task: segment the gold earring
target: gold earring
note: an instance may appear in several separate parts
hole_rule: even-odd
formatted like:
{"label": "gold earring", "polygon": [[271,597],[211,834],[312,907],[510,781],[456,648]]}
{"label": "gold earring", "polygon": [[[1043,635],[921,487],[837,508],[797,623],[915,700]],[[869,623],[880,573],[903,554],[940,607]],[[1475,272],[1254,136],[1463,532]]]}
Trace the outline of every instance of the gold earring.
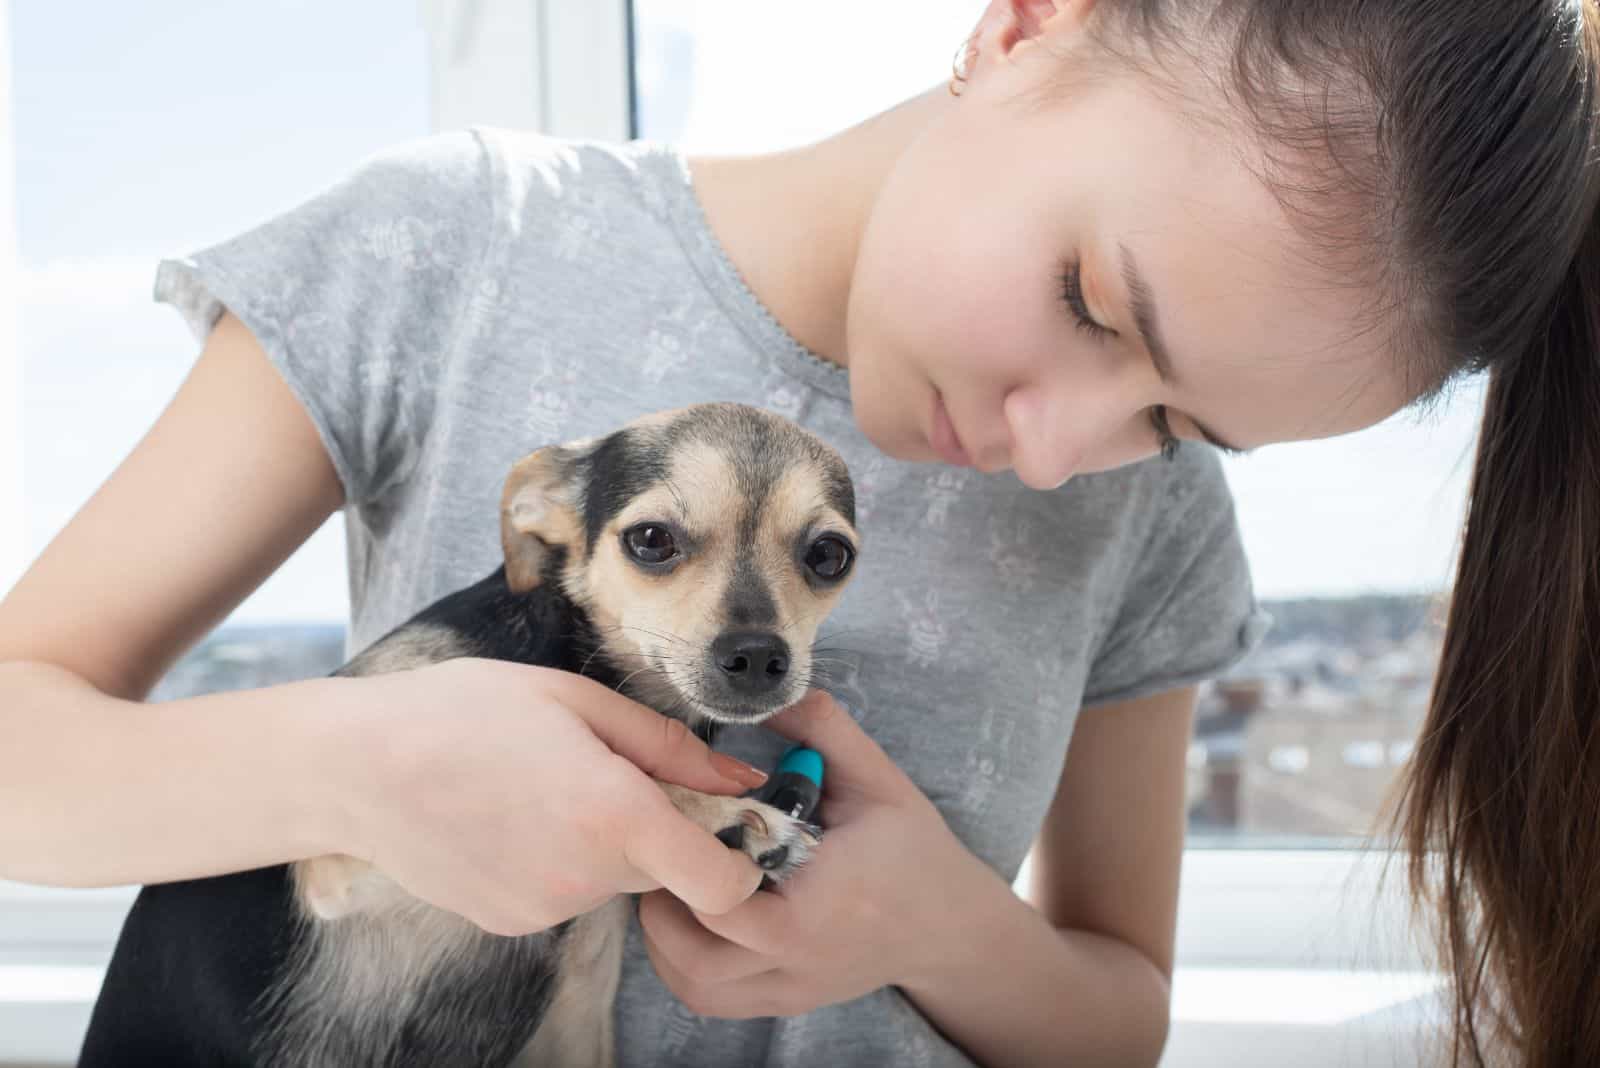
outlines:
{"label": "gold earring", "polygon": [[953,97],[959,97],[964,86],[970,75],[978,54],[978,50],[975,41],[977,29],[962,44],[952,61],[952,74],[947,86],[948,90]]}

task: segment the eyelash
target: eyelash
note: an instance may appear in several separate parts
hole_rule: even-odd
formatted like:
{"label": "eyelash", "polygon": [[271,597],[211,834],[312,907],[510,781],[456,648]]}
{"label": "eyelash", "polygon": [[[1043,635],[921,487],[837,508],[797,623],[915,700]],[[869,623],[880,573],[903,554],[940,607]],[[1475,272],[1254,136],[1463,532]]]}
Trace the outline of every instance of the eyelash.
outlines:
{"label": "eyelash", "polygon": [[1076,326],[1095,339],[1101,339],[1116,333],[1094,320],[1088,308],[1083,295],[1081,280],[1081,264],[1075,260],[1065,265],[1061,279],[1061,290],[1063,299],[1073,314]]}
{"label": "eyelash", "polygon": [[[1098,340],[1116,333],[1094,320],[1088,309],[1083,295],[1081,281],[1081,263],[1074,261],[1065,265],[1061,280],[1062,297],[1073,314],[1077,328]],[[1159,405],[1148,409],[1150,423],[1156,434],[1162,457],[1169,462],[1174,459],[1180,446],[1180,441],[1171,431],[1165,405]]]}

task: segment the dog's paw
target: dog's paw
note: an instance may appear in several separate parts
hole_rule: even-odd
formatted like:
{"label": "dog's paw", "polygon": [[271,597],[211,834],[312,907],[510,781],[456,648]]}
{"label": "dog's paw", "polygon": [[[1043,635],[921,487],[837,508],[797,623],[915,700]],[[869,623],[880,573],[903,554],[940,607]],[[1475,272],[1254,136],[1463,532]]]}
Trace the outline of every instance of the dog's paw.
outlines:
{"label": "dog's paw", "polygon": [[734,821],[718,830],[715,836],[731,848],[740,849],[765,871],[768,879],[774,882],[781,882],[806,863],[812,851],[821,843],[822,831],[818,826],[795,818],[767,804],[754,800],[729,798],[730,807],[735,806]]}
{"label": "dog's paw", "polygon": [[823,830],[814,824],[799,820],[772,806],[754,799],[707,794],[674,784],[659,782],[661,789],[682,813],[732,848],[741,850],[766,872],[769,882],[781,882],[806,862],[821,840]]}

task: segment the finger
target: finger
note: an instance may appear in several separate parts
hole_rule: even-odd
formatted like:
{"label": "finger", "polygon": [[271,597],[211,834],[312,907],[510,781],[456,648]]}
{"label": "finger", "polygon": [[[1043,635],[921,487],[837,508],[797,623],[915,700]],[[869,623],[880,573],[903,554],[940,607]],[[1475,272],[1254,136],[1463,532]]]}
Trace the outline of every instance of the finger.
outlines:
{"label": "finger", "polygon": [[[679,1000],[699,1015],[703,1006],[700,996],[700,989],[694,985],[648,932],[641,930],[641,940],[653,968],[662,982]],[[645,901],[642,897],[640,901],[641,909]]]}
{"label": "finger", "polygon": [[788,990],[791,985],[782,974],[775,970],[753,976],[737,982],[712,986],[698,983],[683,973],[669,957],[646,936],[643,941],[650,961],[662,981],[673,994],[695,1014],[714,1018],[743,1019],[782,1014],[775,993]]}
{"label": "finger", "polygon": [[698,910],[711,914],[722,914],[750,897],[760,885],[763,872],[742,852],[730,848],[682,814],[655,784],[646,781],[648,789],[642,792],[636,806],[639,816],[628,823],[623,846],[625,860],[665,889]]}
{"label": "finger", "polygon": [[739,980],[770,970],[775,963],[771,958],[730,941],[706,929],[684,903],[663,891],[642,896],[639,905],[639,921],[644,937],[682,974],[699,986],[711,986]]}
{"label": "finger", "polygon": [[886,776],[901,777],[899,770],[881,748],[834,698],[822,691],[811,691],[804,699],[770,719],[764,725],[790,740],[818,750],[826,762],[825,789],[832,793],[843,787],[880,787],[889,780]]}
{"label": "finger", "polygon": [[767,775],[725,754],[716,754],[681,721],[660,714],[590,679],[567,671],[548,671],[548,691],[582,719],[602,742],[651,776],[707,792],[738,794],[763,784]]}
{"label": "finger", "polygon": [[784,947],[790,942],[790,934],[796,927],[794,902],[778,893],[755,893],[735,908],[720,914],[704,914],[682,905],[695,923],[727,944],[736,945],[767,960],[785,958]]}

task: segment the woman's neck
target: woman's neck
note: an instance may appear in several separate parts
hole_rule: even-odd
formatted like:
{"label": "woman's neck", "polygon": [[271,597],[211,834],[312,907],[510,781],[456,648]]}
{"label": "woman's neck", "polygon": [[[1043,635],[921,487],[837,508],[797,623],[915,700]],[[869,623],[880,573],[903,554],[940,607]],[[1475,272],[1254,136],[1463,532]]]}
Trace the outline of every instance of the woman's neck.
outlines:
{"label": "woman's neck", "polygon": [[789,333],[814,353],[842,366],[849,364],[845,342],[848,296],[861,237],[880,188],[904,149],[951,102],[942,85],[822,141],[795,149],[749,157],[695,157],[688,160],[696,191],[713,231],[747,284]]}

